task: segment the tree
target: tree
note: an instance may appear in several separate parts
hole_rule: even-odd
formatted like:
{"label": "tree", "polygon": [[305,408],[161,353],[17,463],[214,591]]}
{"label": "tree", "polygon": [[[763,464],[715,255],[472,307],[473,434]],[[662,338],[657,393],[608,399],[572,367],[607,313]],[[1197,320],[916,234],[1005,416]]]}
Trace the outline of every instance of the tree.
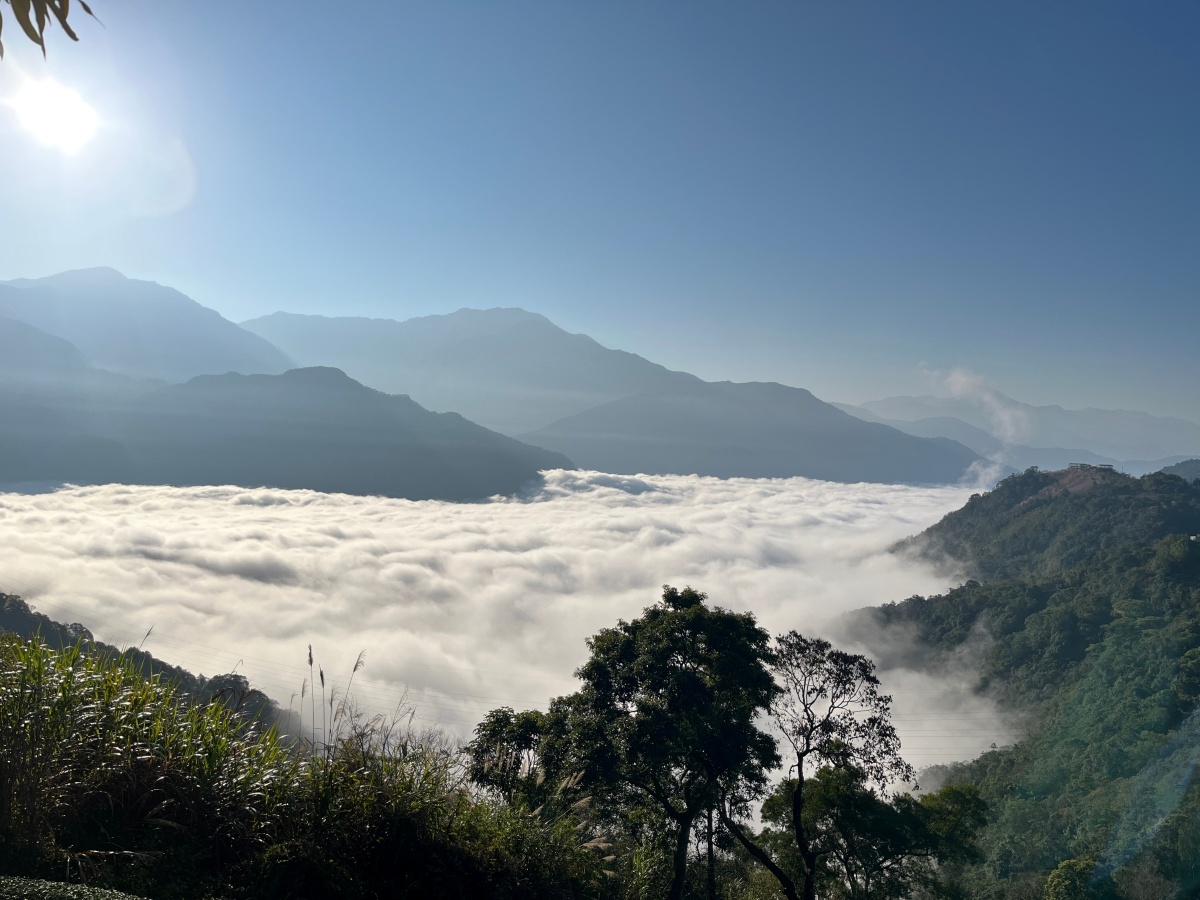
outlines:
{"label": "tree", "polygon": [[[870,900],[907,896],[920,887],[926,896],[943,896],[946,884],[939,867],[944,862],[976,860],[979,852],[975,838],[985,823],[986,806],[974,787],[953,785],[918,799],[904,793],[887,800],[868,782],[862,771],[851,766],[823,767],[808,781],[803,824],[812,838],[817,864],[816,878],[823,896]],[[793,836],[793,799],[797,783],[793,778],[782,782],[763,805],[763,821],[767,825],[759,840],[775,849],[783,869],[802,870]]]}
{"label": "tree", "polygon": [[753,616],[705,606],[706,596],[692,589],[664,588],[661,604],[646,609],[641,617],[600,632],[588,641],[592,656],[575,674],[584,682],[580,692],[554,702],[551,712],[564,711],[573,755],[582,767],[585,784],[611,809],[649,808],[666,818],[674,829],[673,871],[669,897],[678,900],[683,895],[690,838],[699,818],[716,804],[720,792],[762,793],[767,771],[778,763],[775,741],[755,727],[756,716],[767,709],[777,690],[767,666],[771,658],[768,634],[757,626]]}
{"label": "tree", "polygon": [[1043,894],[1044,900],[1112,900],[1115,896],[1114,885],[1105,872],[1099,871],[1095,862],[1089,859],[1067,859],[1059,864],[1047,880]]}
{"label": "tree", "polygon": [[806,814],[808,779],[821,766],[850,769],[881,787],[897,779],[912,780],[914,769],[899,756],[900,741],[890,721],[890,696],[880,694],[874,663],[866,657],[837,650],[826,640],[806,638],[794,631],[777,638],[772,668],[779,688],[770,710],[790,749],[795,782],[790,794],[792,835],[798,857],[799,890],[787,872],[733,820],[738,799],[726,795],[721,812],[723,823],[754,858],[771,871],[790,900],[815,900],[822,850],[810,816]]}
{"label": "tree", "polygon": [[[78,38],[68,21],[70,9],[70,0],[0,0],[0,10],[3,3],[8,3],[14,16],[27,38],[40,47],[45,55],[45,45],[44,38],[46,27],[52,22],[57,22],[67,36],[75,42]],[[95,17],[85,0],[76,0],[80,8],[88,15]],[[4,18],[0,12],[0,33],[2,33]],[[4,44],[0,41],[0,58],[3,58]]]}
{"label": "tree", "polygon": [[475,730],[475,738],[464,748],[468,761],[468,777],[479,786],[492,789],[510,802],[520,799],[532,808],[543,804],[556,789],[563,774],[561,761],[545,751],[547,746],[562,746],[547,739],[562,722],[553,715],[534,710],[515,713],[511,708],[503,707],[490,712]]}

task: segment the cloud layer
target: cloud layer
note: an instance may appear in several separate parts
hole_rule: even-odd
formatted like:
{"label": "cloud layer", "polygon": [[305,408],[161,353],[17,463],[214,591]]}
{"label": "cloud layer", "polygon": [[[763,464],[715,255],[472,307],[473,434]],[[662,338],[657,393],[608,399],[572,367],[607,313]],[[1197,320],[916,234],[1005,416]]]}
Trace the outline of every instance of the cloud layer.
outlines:
{"label": "cloud layer", "polygon": [[[40,495],[0,494],[0,542],[6,562],[0,590],[21,594],[53,619],[82,622],[104,641],[135,645],[154,626],[144,648],[170,661],[210,675],[236,668],[286,706],[309,674],[305,659],[309,642],[332,684],[345,684],[359,650],[366,650],[366,668],[355,677],[354,695],[373,711],[391,710],[407,698],[420,718],[464,733],[494,706],[543,707],[549,697],[574,690],[572,671],[586,658],[585,638],[656,601],[663,583],[695,586],[722,607],[753,611],[767,629],[822,631],[839,612],[945,588],[934,572],[882,552],[897,538],[916,532],[966,501],[968,489],[670,476],[631,478],[591,472],[548,472],[545,487],[525,497],[478,504],[454,504],[263,489],[104,486],[71,488]],[[947,682],[905,671],[890,674],[899,723],[911,733],[909,756],[918,764],[963,757],[1004,736],[996,715],[969,697],[969,673]],[[929,724],[932,710],[949,717]]]}

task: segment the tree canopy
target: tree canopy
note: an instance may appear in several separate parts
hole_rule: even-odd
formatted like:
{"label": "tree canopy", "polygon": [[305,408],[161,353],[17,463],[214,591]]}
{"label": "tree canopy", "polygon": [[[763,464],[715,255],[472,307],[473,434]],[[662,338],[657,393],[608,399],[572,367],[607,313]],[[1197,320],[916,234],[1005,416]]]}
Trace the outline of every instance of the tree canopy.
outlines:
{"label": "tree canopy", "polygon": [[671,899],[683,896],[689,843],[696,820],[715,804],[719,790],[735,783],[749,794],[761,790],[778,758],[773,740],[755,726],[756,717],[767,709],[777,690],[766,665],[771,658],[769,636],[748,613],[739,614],[706,605],[706,595],[691,589],[664,588],[660,604],[647,608],[642,617],[602,631],[588,641],[592,656],[576,673],[584,684],[579,692],[556,702],[551,708],[565,712],[572,749],[589,783],[607,803],[619,806],[650,805],[665,816],[675,827]]}

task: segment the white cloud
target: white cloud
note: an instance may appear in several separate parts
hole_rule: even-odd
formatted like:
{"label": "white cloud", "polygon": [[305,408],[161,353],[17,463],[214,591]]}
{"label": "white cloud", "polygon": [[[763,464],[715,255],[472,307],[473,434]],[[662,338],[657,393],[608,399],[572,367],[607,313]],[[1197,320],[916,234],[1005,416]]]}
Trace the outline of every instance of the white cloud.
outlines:
{"label": "white cloud", "polygon": [[[705,590],[717,605],[754,612],[770,630],[817,630],[846,610],[944,589],[934,572],[883,552],[892,541],[922,529],[965,501],[970,489],[668,476],[629,478],[590,472],[548,472],[545,488],[526,497],[475,504],[449,504],[265,489],[104,486],[71,488],[40,495],[0,494],[0,543],[6,562],[0,589],[21,594],[54,619],[81,622],[104,641],[136,645],[155,626],[145,648],[167,660],[210,675],[235,668],[286,705],[308,674],[305,657],[308,642],[333,683],[344,684],[359,650],[366,649],[367,665],[355,678],[355,696],[375,710],[391,709],[406,693],[422,718],[465,732],[494,706],[543,707],[549,697],[574,690],[572,671],[586,658],[585,638],[656,601],[665,583]],[[926,708],[938,685],[909,676],[895,686],[898,716]],[[912,755],[917,763],[963,756],[926,749]],[[985,727],[977,735],[975,750],[996,739]],[[965,703],[965,683],[949,689]]]}
{"label": "white cloud", "polygon": [[983,377],[965,368],[957,368],[947,372],[931,372],[954,397],[971,401],[981,408],[987,416],[994,436],[1007,443],[1016,443],[1028,439],[1032,433],[1032,424],[1028,412],[1014,401],[992,388]]}

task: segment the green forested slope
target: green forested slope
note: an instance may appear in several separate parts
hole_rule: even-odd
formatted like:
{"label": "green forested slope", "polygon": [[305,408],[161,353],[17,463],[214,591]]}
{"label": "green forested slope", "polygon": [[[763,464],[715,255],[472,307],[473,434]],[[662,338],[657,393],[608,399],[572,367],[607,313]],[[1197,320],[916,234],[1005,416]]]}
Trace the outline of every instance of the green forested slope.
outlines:
{"label": "green forested slope", "polygon": [[973,496],[968,503],[919,535],[901,543],[898,548],[930,559],[955,563],[969,576],[985,579],[1033,577],[1066,571],[1082,564],[1104,549],[1145,545],[1170,534],[1195,534],[1200,532],[1200,486],[1160,472],[1137,479],[1109,470],[1092,467],[1048,473],[1033,469],[1003,480],[991,493]]}
{"label": "green forested slope", "polygon": [[935,598],[916,597],[866,613],[882,624],[911,626],[930,649],[930,666],[969,640],[991,637],[982,659],[980,689],[992,693],[1024,725],[1026,737],[1017,744],[925,778],[977,783],[993,808],[982,862],[965,873],[977,897],[1038,897],[1047,875],[1064,860],[1079,858],[1092,862],[1092,892],[1099,897],[1108,875],[1127,897],[1200,897],[1200,791],[1192,777],[1200,751],[1200,546],[1200,487],[1160,473],[1139,479],[1093,470],[1067,473],[1028,472],[1007,480],[906,545],[926,555],[948,552],[981,578]]}

